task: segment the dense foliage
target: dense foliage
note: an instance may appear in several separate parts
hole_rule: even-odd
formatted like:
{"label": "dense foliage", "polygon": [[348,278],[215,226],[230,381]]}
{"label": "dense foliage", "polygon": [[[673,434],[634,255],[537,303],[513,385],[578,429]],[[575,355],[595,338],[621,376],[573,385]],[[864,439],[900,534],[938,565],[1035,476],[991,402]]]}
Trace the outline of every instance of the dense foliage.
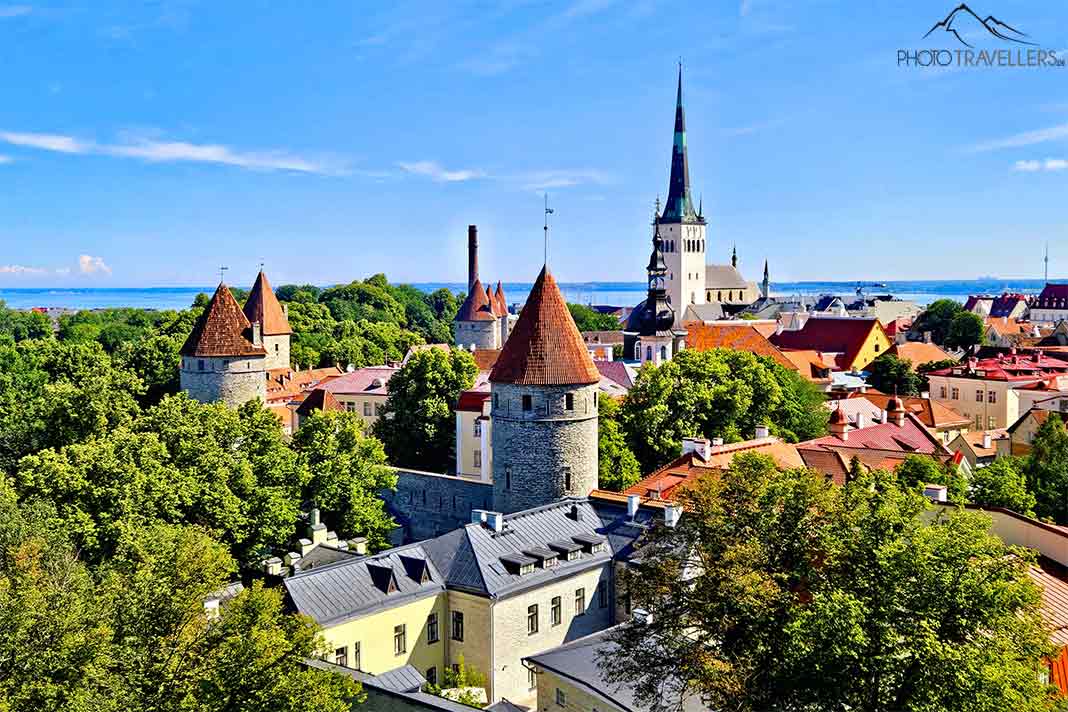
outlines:
{"label": "dense foliage", "polygon": [[603,395],[599,400],[598,441],[598,460],[599,488],[608,490],[621,492],[639,481],[642,475],[641,467],[637,459],[627,444],[626,437],[618,420],[620,405],[615,399]]}
{"label": "dense foliage", "polygon": [[472,355],[461,349],[448,350],[434,348],[417,351],[389,380],[389,394],[381,415],[374,425],[375,435],[382,440],[390,461],[393,465],[444,473],[454,467],[456,427],[454,411],[461,392],[473,386],[478,370]]}
{"label": "dense foliage", "polygon": [[951,509],[927,522],[924,497],[902,488],[887,472],[867,473],[842,488],[829,483],[821,474],[803,470],[780,472],[769,458],[749,455],[738,458],[720,477],[704,477],[680,496],[687,514],[675,528],[659,527],[651,533],[640,566],[630,570],[623,583],[633,605],[649,612],[649,623],[622,627],[617,635],[618,646],[601,663],[612,682],[633,684],[640,704],[654,710],[672,709],[677,694],[696,696],[710,709],[755,710],[1052,710],[1052,692],[1038,678],[1042,659],[1051,649],[1039,612],[1040,592],[1027,573],[1035,554],[1006,545],[988,532],[989,523],[981,513]]}
{"label": "dense foliage", "polygon": [[568,303],[568,309],[577,327],[580,332],[591,331],[620,331],[621,326],[618,318],[609,314],[603,314],[586,305]]}
{"label": "dense foliage", "polygon": [[1032,449],[1022,465],[1026,478],[1028,489],[1035,497],[1035,511],[1039,517],[1050,519],[1059,524],[1068,524],[1068,440],[1068,433],[1060,416],[1052,412],[1038,430],[1031,445]]}
{"label": "dense foliage", "polygon": [[950,299],[940,299],[931,303],[915,320],[912,327],[912,331],[919,334],[930,332],[932,340],[938,344],[944,344],[950,332],[951,323],[956,316],[964,311],[963,306],[957,301]]}
{"label": "dense foliage", "polygon": [[684,350],[672,360],[657,367],[648,364],[643,366],[619,413],[619,421],[630,447],[646,474],[679,454],[683,437],[721,437],[728,442],[752,438],[757,425],[768,425],[772,433],[792,442],[820,436],[825,432],[828,413],[822,406],[823,396],[814,385],[770,359],[747,352],[717,349],[708,351]]}
{"label": "dense foliage", "polygon": [[977,314],[967,311],[961,311],[951,321],[945,341],[946,346],[955,349],[969,349],[974,346],[982,343],[984,339],[986,326],[984,320]]}
{"label": "dense foliage", "polygon": [[895,393],[902,396],[915,396],[920,394],[921,379],[914,370],[911,361],[889,353],[883,353],[872,362],[867,369],[869,374],[866,380],[869,385],[882,392],[890,394]]}

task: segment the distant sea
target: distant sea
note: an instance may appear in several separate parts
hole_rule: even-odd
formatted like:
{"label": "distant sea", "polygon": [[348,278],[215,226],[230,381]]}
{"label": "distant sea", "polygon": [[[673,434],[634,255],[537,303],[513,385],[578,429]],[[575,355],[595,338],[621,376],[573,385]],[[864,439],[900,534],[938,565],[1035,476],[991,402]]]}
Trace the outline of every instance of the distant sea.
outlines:
{"label": "distant sea", "polygon": [[[153,309],[182,309],[188,307],[199,292],[211,293],[215,287],[198,287],[98,288],[0,288],[0,298],[9,308],[24,309],[42,307],[74,310],[122,307]],[[963,302],[971,294],[996,294],[1005,291],[1037,293],[1044,287],[1042,280],[1006,280],[994,278],[984,278],[975,280],[858,282],[853,281],[793,282],[772,282],[772,294],[777,296],[830,294],[854,296],[858,285],[862,285],[866,295],[888,294],[925,305],[937,299],[948,298]],[[565,297],[570,302],[601,305],[632,306],[644,299],[646,288],[643,282],[590,282],[586,283],[559,283]],[[524,301],[532,283],[504,283],[504,288],[509,304]],[[444,287],[457,292],[466,290],[466,283],[414,283],[416,287],[428,292]]]}

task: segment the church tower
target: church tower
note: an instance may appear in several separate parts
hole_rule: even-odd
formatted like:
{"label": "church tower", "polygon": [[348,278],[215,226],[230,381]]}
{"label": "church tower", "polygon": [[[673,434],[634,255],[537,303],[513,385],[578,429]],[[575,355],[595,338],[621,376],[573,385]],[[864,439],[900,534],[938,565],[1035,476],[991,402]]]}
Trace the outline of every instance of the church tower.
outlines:
{"label": "church tower", "polygon": [[235,408],[256,397],[265,402],[267,378],[266,369],[267,353],[264,347],[260,322],[250,322],[226,285],[220,283],[208,306],[196,322],[188,338],[180,350],[180,387],[194,399],[204,403],[221,402]]}
{"label": "church tower", "polygon": [[[507,311],[503,304],[503,291],[499,290],[501,301],[499,305],[489,286],[483,287],[478,275],[478,254],[477,227],[469,224],[468,233],[468,292],[453,321],[454,342],[458,347],[482,350],[500,348],[503,340],[507,335],[507,327],[502,327],[500,311],[502,307]],[[503,321],[507,323],[506,313]]]}
{"label": "church tower", "polygon": [[268,370],[290,368],[290,342],[292,331],[288,322],[286,309],[279,303],[262,268],[245,303],[243,312],[248,321],[253,324],[257,323],[261,325],[264,349],[266,350],[266,366]]}
{"label": "church tower", "polygon": [[700,210],[695,210],[691,196],[687,153],[685,121],[682,99],[682,71],[679,67],[673,146],[668,197],[659,220],[667,269],[667,297],[675,314],[676,326],[679,326],[688,305],[705,303],[706,269],[706,222]]}
{"label": "church tower", "polygon": [[649,362],[658,365],[669,360],[684,348],[686,331],[675,327],[676,315],[667,299],[667,267],[663,252],[663,244],[658,217],[654,222],[653,248],[647,268],[648,282],[647,298],[642,304],[636,318],[629,319],[624,334],[624,358],[631,358],[643,364]]}
{"label": "church tower", "polygon": [[494,509],[506,513],[553,502],[565,497],[585,497],[598,486],[598,385],[600,377],[552,274],[544,266],[490,375],[492,398],[492,429]]}

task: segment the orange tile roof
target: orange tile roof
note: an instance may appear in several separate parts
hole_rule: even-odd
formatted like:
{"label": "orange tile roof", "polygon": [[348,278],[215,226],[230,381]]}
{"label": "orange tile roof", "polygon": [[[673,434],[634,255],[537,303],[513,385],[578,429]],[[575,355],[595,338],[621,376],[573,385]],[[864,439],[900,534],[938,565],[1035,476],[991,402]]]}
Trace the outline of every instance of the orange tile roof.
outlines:
{"label": "orange tile roof", "polygon": [[491,371],[499,358],[501,353],[501,349],[477,349],[471,354],[479,371]]}
{"label": "orange tile roof", "polygon": [[254,346],[251,342],[251,333],[250,324],[226,284],[220,283],[208,306],[197,320],[181,351],[182,355],[200,357],[222,357],[262,356],[267,353],[262,346]]}
{"label": "orange tile roof", "polygon": [[[913,414],[925,427],[937,430],[942,429],[953,429],[958,427],[970,425],[971,420],[947,406],[927,398],[913,397],[899,397],[903,404],[906,411]],[[879,408],[885,410],[889,401],[894,396],[876,392],[870,389],[865,393],[855,393],[850,395],[850,399],[857,398],[866,399]]]}
{"label": "orange tile roof", "polygon": [[487,298],[487,289],[483,287],[480,281],[476,279],[455,318],[459,321],[492,321],[498,318],[494,315],[493,306]]}
{"label": "orange tile roof", "polygon": [[747,351],[756,355],[770,357],[786,369],[795,371],[799,368],[754,327],[741,323],[737,325],[719,324],[703,324],[695,322],[688,327],[686,338],[686,348],[704,351],[720,348],[739,351]]}
{"label": "orange tile roof", "polygon": [[842,367],[852,366],[873,331],[882,329],[877,319],[823,317],[825,318],[809,318],[800,330],[792,331],[784,331],[771,337],[772,343],[781,348],[817,350],[821,352],[843,354]]}
{"label": "orange tile roof", "polygon": [[492,301],[494,305],[497,316],[508,316],[508,309],[501,282],[498,281],[495,292],[492,296]]}
{"label": "orange tile roof", "polygon": [[832,379],[828,372],[834,368],[834,363],[827,363],[819,352],[811,350],[803,350],[781,349],[783,356],[790,360],[803,377],[816,383],[829,383]]}
{"label": "orange tile roof", "polygon": [[265,273],[261,270],[258,274],[256,280],[245,304],[243,312],[250,322],[260,322],[262,326],[262,334],[267,335],[284,335],[293,333],[282,307],[278,301],[266,277]]}
{"label": "orange tile roof", "polygon": [[600,376],[590,356],[553,276],[543,267],[532,289],[515,325],[490,374],[490,382],[529,385],[554,385],[593,384],[600,381]]}
{"label": "orange tile roof", "polygon": [[[983,430],[972,430],[957,437],[964,439],[977,457],[986,457],[995,456],[997,452],[997,441],[1009,437],[1008,433],[1006,429]],[[985,433],[991,435],[991,447],[987,448],[981,447]]]}
{"label": "orange tile roof", "polygon": [[927,363],[945,360],[952,360],[953,357],[934,344],[922,342],[907,342],[903,344],[895,344],[888,351],[900,358],[910,360],[914,366],[919,366]]}
{"label": "orange tile roof", "polygon": [[286,398],[292,398],[301,393],[343,375],[344,371],[339,366],[321,368],[298,371],[288,368],[269,369],[267,373],[268,382],[267,387],[267,393],[268,401],[274,401]]}
{"label": "orange tile roof", "polygon": [[317,411],[323,412],[328,411],[342,411],[346,408],[329,392],[322,388],[316,388],[308,393],[295,412],[302,417],[308,416]]}

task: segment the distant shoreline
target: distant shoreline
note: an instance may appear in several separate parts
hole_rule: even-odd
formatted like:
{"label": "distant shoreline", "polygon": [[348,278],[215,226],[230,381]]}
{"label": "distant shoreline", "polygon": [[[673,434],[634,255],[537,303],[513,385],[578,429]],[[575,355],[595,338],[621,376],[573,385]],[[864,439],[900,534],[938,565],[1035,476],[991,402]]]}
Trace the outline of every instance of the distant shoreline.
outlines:
{"label": "distant shoreline", "polygon": [[[212,293],[214,286],[171,287],[0,287],[0,299],[11,309],[45,308],[56,310],[102,309],[124,307],[146,309],[187,309],[198,293]],[[925,305],[941,297],[963,301],[971,294],[996,294],[1009,291],[1037,294],[1044,285],[1043,280],[976,279],[972,280],[803,281],[799,282],[771,282],[772,295],[815,295],[828,293],[852,297],[858,285],[864,285],[865,295],[888,294]],[[646,287],[643,281],[628,282],[561,282],[560,286],[567,299],[576,303],[622,306],[632,306],[644,298]],[[522,303],[532,283],[507,283],[503,285],[508,303]],[[457,282],[414,282],[413,286],[427,292],[442,288],[457,292],[466,291],[466,284]]]}

